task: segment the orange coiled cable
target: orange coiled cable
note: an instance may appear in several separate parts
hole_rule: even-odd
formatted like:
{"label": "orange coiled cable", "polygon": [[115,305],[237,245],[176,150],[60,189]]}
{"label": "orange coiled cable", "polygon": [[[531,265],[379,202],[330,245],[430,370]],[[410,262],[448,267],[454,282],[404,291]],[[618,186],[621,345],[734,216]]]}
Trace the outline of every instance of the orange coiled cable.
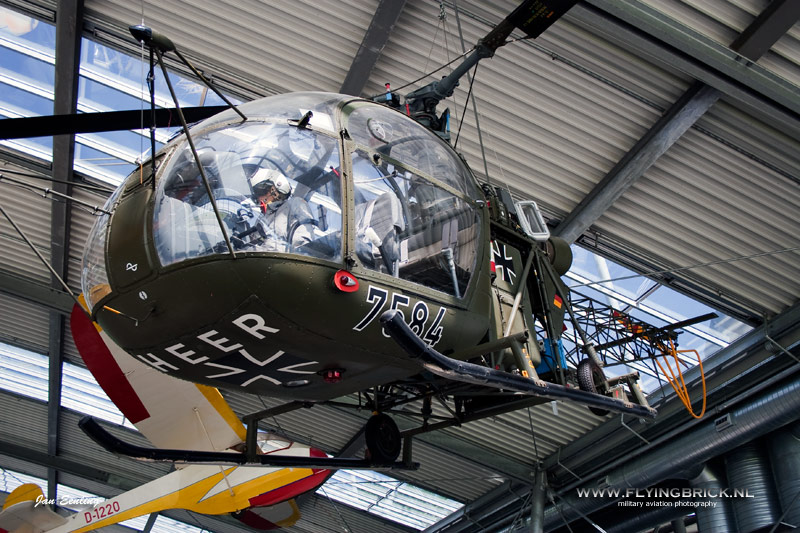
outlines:
{"label": "orange coiled cable", "polygon": [[[669,372],[666,371],[659,360],[655,359],[657,365],[692,417],[699,419],[703,417],[706,409],[706,383],[701,359],[697,350],[676,350],[673,342],[670,338],[669,343],[669,349],[667,350],[662,346],[658,346],[664,353],[664,362]],[[693,352],[697,358],[701,376],[702,388],[702,408],[700,414],[695,414],[692,407],[688,391],[680,367],[679,353],[688,353]],[[676,366],[674,373],[668,358],[670,355],[674,358]],[[676,372],[678,377],[675,376]]]}

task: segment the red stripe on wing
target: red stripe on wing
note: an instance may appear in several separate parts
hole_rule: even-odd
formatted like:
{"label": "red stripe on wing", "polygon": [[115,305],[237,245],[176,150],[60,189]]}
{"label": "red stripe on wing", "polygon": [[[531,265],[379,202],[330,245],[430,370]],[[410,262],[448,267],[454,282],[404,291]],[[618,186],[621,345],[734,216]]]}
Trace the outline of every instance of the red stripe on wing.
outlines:
{"label": "red stripe on wing", "polygon": [[98,383],[112,401],[131,422],[135,424],[151,416],[122,371],[91,320],[81,308],[76,304],[71,312],[70,325],[74,341],[82,358]]}
{"label": "red stripe on wing", "polygon": [[335,472],[328,470],[314,470],[313,474],[304,478],[249,499],[249,502],[252,507],[264,507],[274,505],[296,497],[304,493],[317,488],[325,482]]}

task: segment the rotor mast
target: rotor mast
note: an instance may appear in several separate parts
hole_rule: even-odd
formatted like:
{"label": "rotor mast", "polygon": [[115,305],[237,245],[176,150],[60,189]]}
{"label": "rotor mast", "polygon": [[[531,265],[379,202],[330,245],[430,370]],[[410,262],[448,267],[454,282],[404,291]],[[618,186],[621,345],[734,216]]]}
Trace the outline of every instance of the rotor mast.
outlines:
{"label": "rotor mast", "polygon": [[405,99],[409,115],[445,139],[449,140],[449,110],[445,110],[439,117],[436,113],[436,108],[439,102],[452,95],[461,78],[482,59],[492,57],[497,49],[506,44],[506,40],[515,28],[525,33],[526,38],[536,38],[572,7],[578,0],[526,0],[479,41],[471,53],[448,75],[408,94]]}

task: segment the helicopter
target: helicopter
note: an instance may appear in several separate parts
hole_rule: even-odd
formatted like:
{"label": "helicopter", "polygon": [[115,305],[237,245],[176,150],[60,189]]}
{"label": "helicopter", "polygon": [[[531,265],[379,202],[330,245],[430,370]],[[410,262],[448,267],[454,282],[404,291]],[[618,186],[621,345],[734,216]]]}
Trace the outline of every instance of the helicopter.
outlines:
{"label": "helicopter", "polygon": [[[509,410],[520,402],[575,401],[597,413],[619,412],[641,417],[655,416],[639,386],[637,372],[609,378],[571,292],[560,278],[570,269],[572,251],[564,240],[551,235],[535,201],[515,202],[507,190],[481,183],[449,143],[449,110],[438,114],[436,105],[453,93],[461,77],[482,59],[490,58],[516,28],[534,39],[567,12],[576,0],[526,0],[489,33],[450,75],[403,96],[389,90],[372,99],[322,92],[286,93],[234,106],[189,128],[176,103],[183,131],[133,173],[112,194],[88,237],[81,281],[88,312],[114,345],[136,362],[169,376],[205,386],[285,399],[286,405],[250,416],[241,461],[256,462],[255,429],[259,418],[357,394],[374,413],[364,428],[370,465],[391,465],[404,449],[403,466],[410,467],[410,436]],[[83,429],[109,450],[141,458],[216,463],[236,455],[226,452],[135,448],[109,438],[101,427],[87,423]],[[628,339],[617,344],[673,342],[680,324],[658,329],[625,317],[617,331]],[[389,413],[396,407],[421,400],[422,426],[401,433]],[[141,25],[130,30],[158,58],[177,49],[168,39]],[[455,406],[452,421],[431,424],[432,401],[450,398]],[[570,325],[579,341],[580,360],[569,366],[562,337]]]}

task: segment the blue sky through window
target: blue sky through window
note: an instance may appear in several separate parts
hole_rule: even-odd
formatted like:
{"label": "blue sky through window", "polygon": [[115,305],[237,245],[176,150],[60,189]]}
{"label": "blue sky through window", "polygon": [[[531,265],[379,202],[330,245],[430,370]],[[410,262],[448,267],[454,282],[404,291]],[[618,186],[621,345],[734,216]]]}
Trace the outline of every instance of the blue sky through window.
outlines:
{"label": "blue sky through window", "polygon": [[[0,116],[7,118],[53,115],[55,27],[0,6]],[[149,57],[143,53],[140,57],[133,57],[90,40],[82,39],[78,108],[79,113],[124,110],[143,110],[143,125],[150,105],[149,91],[144,81],[149,70]],[[119,183],[136,168],[138,160],[149,157],[150,148],[149,129],[135,131],[88,134],[78,135],[76,139],[75,169],[92,177],[114,184]],[[174,74],[169,74],[181,106],[220,105],[220,98],[197,82]],[[34,138],[1,142],[7,147],[47,161],[52,159],[52,138]],[[160,68],[156,68],[156,103],[158,107],[174,107]],[[156,149],[160,148],[178,128],[158,129]]]}
{"label": "blue sky through window", "polygon": [[[578,246],[572,245],[574,259],[572,267],[563,279],[571,289],[653,326],[659,327],[703,315],[714,311],[710,308],[650,279]],[[679,350],[696,350],[703,360],[751,330],[750,326],[730,317],[718,313],[718,318],[684,328],[678,338]],[[655,391],[664,382],[656,365],[649,361],[626,366],[622,365],[608,368],[607,375],[618,375],[637,369],[642,375],[641,385],[645,392]],[[694,354],[684,354],[680,357],[691,367],[697,364]]]}

